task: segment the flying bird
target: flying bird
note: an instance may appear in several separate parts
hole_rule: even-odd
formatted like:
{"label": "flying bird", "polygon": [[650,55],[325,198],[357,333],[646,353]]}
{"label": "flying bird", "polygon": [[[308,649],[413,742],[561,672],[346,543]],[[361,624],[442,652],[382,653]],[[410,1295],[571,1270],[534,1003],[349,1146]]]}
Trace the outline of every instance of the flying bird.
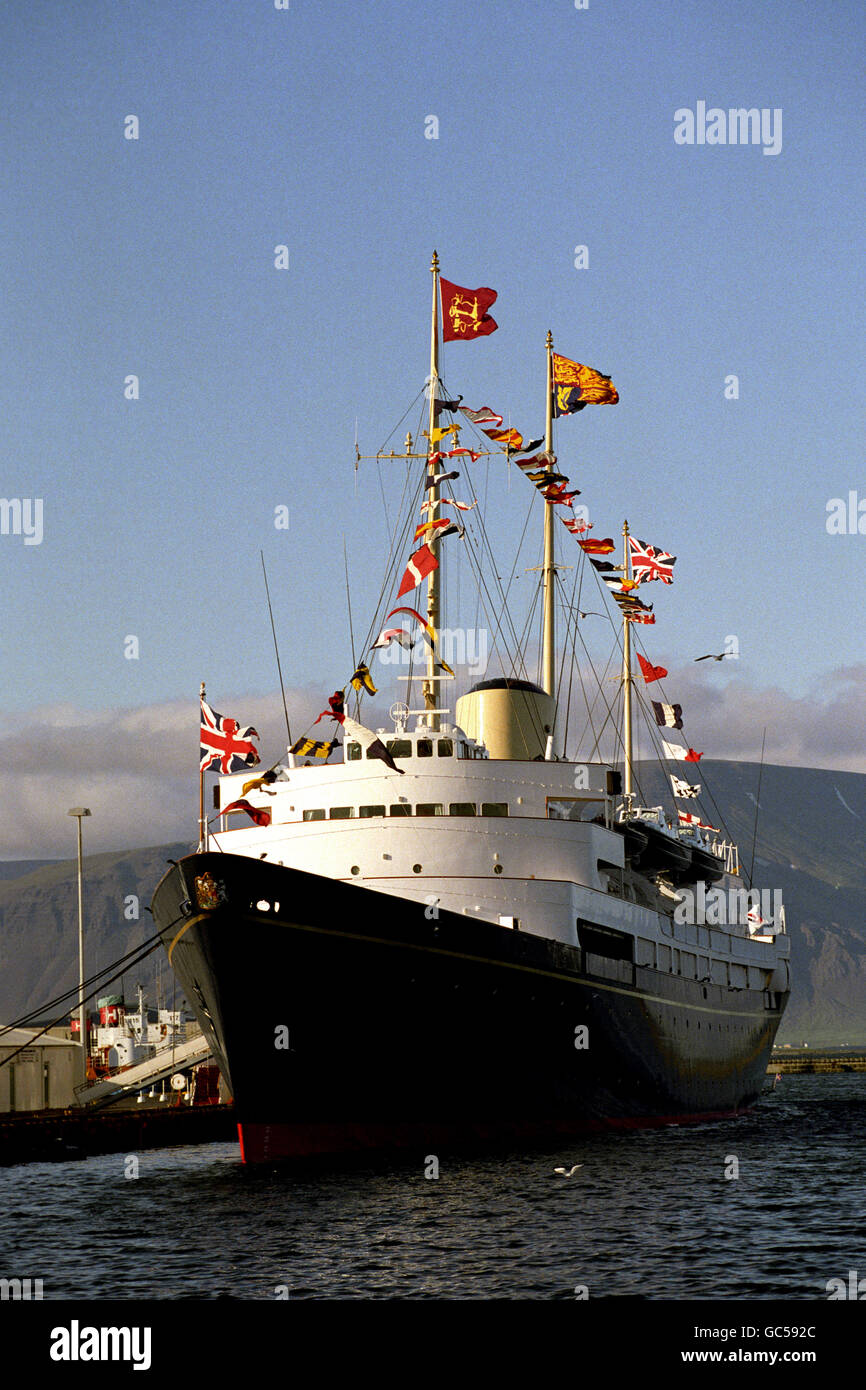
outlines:
{"label": "flying bird", "polygon": [[561,1166],[554,1169],[554,1173],[569,1178],[574,1175],[574,1173],[584,1166],[583,1164],[575,1164],[569,1170],[562,1166]]}
{"label": "flying bird", "polygon": [[708,659],[712,659],[718,662],[725,658],[729,653],[725,651],[720,654],[708,654],[694,659],[696,662]]}

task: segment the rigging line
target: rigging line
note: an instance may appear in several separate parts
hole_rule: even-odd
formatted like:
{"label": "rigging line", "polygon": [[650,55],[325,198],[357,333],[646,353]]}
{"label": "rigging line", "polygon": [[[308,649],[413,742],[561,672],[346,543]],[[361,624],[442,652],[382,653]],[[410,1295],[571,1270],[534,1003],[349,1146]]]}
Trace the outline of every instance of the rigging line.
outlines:
{"label": "rigging line", "polygon": [[[500,626],[504,626],[509,631],[512,642],[517,642],[517,635],[508,604],[508,593],[502,586],[502,582],[498,572],[498,564],[489,537],[484,519],[480,517],[478,522],[480,541],[479,549],[482,553],[486,551],[490,564],[490,568],[495,580],[495,587],[501,602],[499,613],[500,620],[494,632],[494,648],[498,638]],[[474,496],[475,490],[472,484],[472,477],[468,465],[465,469],[467,483]],[[481,566],[479,560],[479,571]],[[485,589],[487,584],[485,579]]]}
{"label": "rigging line", "polygon": [[751,861],[749,873],[749,889],[751,889],[753,881],[756,850],[758,820],[759,814],[761,785],[763,772],[766,725],[763,731],[758,783],[756,800]]}
{"label": "rigging line", "polygon": [[[343,540],[344,565],[345,575],[348,619],[353,673],[358,669],[354,639],[348,566],[346,541],[344,533]],[[360,692],[355,690],[355,719],[360,722]]]}
{"label": "rigging line", "polygon": [[[476,579],[480,598],[482,593],[487,601],[485,612],[493,634],[492,649],[496,650],[499,644],[503,618],[510,633],[510,640],[517,646],[518,638],[510,612],[505,601],[493,554],[482,519],[478,519],[479,531],[483,544],[476,547],[472,529],[467,530],[467,549]],[[481,555],[476,553],[476,548],[480,553],[485,547],[490,558],[491,568],[496,580],[500,605],[494,601],[494,596],[484,574]],[[498,612],[500,620],[495,623],[492,615]],[[515,663],[513,657],[511,663],[513,671]]]}
{"label": "rigging line", "polygon": [[[392,537],[394,532],[391,526],[389,510],[383,483],[382,466],[383,459],[379,456],[384,453],[385,446],[391,440],[421,397],[426,395],[426,386],[412,400],[401,418],[393,428],[376,454],[377,473],[387,527],[392,530]],[[408,458],[407,463],[412,462]]]}
{"label": "rigging line", "polygon": [[[161,941],[161,933],[156,933],[140,945],[135,947],[100,970],[84,978],[84,987],[93,986],[93,993],[103,986],[98,983],[105,973],[117,967],[130,968],[137,963],[138,952],[143,952],[146,956]],[[44,1015],[45,1011],[60,1005],[65,1001],[76,1001],[79,995],[80,981],[70,989],[50,999],[45,1003],[27,1012],[11,1023],[4,1025],[0,1030],[0,1038],[11,1029],[22,1027],[29,1021]]]}
{"label": "rigging line", "polygon": [[272,607],[271,603],[263,550],[260,550],[260,555],[266,591],[266,595],[274,645],[279,679],[289,746],[292,744],[292,740],[284,685]]}
{"label": "rigging line", "polygon": [[[47,1033],[51,1028],[59,1026],[68,1018],[69,1012],[68,1006],[55,1018],[51,1020],[42,1028],[35,1032],[30,1039],[6,1057],[0,1060],[0,1066],[8,1065],[22,1052],[33,1045],[36,1039]],[[101,983],[97,984],[84,995],[85,1003],[91,1000],[106,986],[122,976],[126,969],[138,964],[160,947],[161,937],[132,960],[121,970]],[[20,1025],[8,1025],[2,1030],[3,1034]],[[78,997],[79,992],[77,987],[74,994]],[[47,1005],[43,1008],[52,1007]]]}
{"label": "rigging line", "polygon": [[567,750],[574,676],[577,663],[577,632],[579,619],[577,618],[574,604],[578,586],[580,566],[575,566],[570,605],[567,609],[566,626],[566,639],[573,625],[573,633],[571,639],[571,658],[569,666],[568,693],[566,698],[565,715],[565,728],[563,740],[564,754]]}

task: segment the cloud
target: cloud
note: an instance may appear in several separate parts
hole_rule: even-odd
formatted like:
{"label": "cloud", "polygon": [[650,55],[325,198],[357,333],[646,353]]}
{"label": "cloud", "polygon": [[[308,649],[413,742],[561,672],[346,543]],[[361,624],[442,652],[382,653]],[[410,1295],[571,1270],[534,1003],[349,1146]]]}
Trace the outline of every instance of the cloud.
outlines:
{"label": "cloud", "polygon": [[[15,732],[0,739],[0,858],[71,857],[75,851],[75,826],[66,813],[71,806],[88,805],[93,817],[84,824],[86,854],[177,841],[196,841],[198,810],[198,750],[195,708],[180,700],[134,709],[85,710],[63,705],[39,708],[27,716],[6,717],[5,728],[15,723]],[[819,689],[797,698],[776,687],[747,687],[728,664],[707,674],[688,667],[671,673],[657,697],[682,703],[688,741],[708,757],[756,762],[760,756],[762,730],[767,727],[765,762],[866,773],[866,749],[862,735],[866,680],[866,664],[840,667],[824,676]],[[287,741],[281,697],[277,694],[221,699],[220,709],[259,729],[265,766],[283,755]],[[320,689],[309,687],[286,692],[292,733],[297,739],[327,702]],[[372,728],[386,723],[383,706],[366,704],[363,716]],[[582,723],[573,700],[570,747]]]}

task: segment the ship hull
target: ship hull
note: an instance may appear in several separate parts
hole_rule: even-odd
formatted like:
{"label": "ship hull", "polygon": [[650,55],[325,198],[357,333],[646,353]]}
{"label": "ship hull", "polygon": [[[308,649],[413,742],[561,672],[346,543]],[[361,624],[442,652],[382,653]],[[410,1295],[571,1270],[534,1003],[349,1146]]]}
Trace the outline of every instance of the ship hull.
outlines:
{"label": "ship hull", "polygon": [[174,968],[220,1064],[236,1104],[243,1158],[253,1162],[415,1149],[427,1154],[479,1143],[505,1142],[738,1114],[759,1096],[787,994],[729,989],[593,956],[574,946],[323,877],[234,855],[205,853],[186,857],[164,877],[154,896],[153,913]]}

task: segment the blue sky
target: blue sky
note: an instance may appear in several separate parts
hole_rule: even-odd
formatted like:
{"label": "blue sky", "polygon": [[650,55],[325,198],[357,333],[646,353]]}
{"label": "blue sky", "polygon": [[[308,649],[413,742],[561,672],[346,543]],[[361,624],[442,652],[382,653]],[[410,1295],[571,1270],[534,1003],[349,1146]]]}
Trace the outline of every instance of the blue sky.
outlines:
{"label": "blue sky", "polygon": [[[0,534],[2,703],[7,729],[102,728],[116,716],[189,702],[193,742],[200,679],[219,709],[269,700],[277,685],[258,551],[266,556],[286,682],[313,702],[345,681],[350,657],[342,565],[346,539],[356,633],[373,622],[387,543],[376,464],[353,471],[356,420],[361,453],[374,453],[421,389],[428,369],[430,254],[435,246],[448,279],[497,289],[497,334],[443,348],[444,381],[471,406],[491,405],[530,436],[543,430],[543,344],[548,327],[560,352],[612,374],[621,400],[557,423],[559,465],[581,488],[598,534],[617,535],[626,514],[635,533],[678,554],[677,583],[658,597],[649,653],[697,683],[693,713],[707,745],[735,757],[709,713],[745,707],[773,723],[786,701],[821,723],[829,690],[863,691],[854,616],[839,579],[859,573],[866,536],[827,534],[827,500],[866,488],[862,456],[863,7],[853,3],[591,3],[403,4],[223,3],[12,3],[0,14],[0,258],[3,286],[3,497],[44,500],[43,543]],[[676,145],[674,111],[698,105],[782,110],[782,147]],[[507,574],[526,514],[528,485],[496,459],[471,474],[486,497],[486,526]],[[451,626],[473,619],[468,561],[451,542],[449,592],[468,607],[447,614]],[[740,661],[693,669],[691,660],[735,633]],[[782,728],[768,756],[809,759],[808,745],[785,751]],[[383,487],[397,500],[403,473],[383,464]],[[273,528],[274,507],[289,506],[289,531]],[[830,766],[844,751],[815,747],[814,760]],[[123,398],[127,374],[140,377],[140,399]],[[274,269],[275,245],[289,246],[289,270]],[[589,247],[589,269],[574,269],[574,246]],[[139,140],[123,139],[128,114],[139,117]],[[577,551],[563,530],[560,559],[572,564]],[[139,659],[123,658],[127,635],[139,638]],[[723,396],[728,375],[739,377],[739,400]],[[438,139],[424,138],[428,116],[438,117]]]}

